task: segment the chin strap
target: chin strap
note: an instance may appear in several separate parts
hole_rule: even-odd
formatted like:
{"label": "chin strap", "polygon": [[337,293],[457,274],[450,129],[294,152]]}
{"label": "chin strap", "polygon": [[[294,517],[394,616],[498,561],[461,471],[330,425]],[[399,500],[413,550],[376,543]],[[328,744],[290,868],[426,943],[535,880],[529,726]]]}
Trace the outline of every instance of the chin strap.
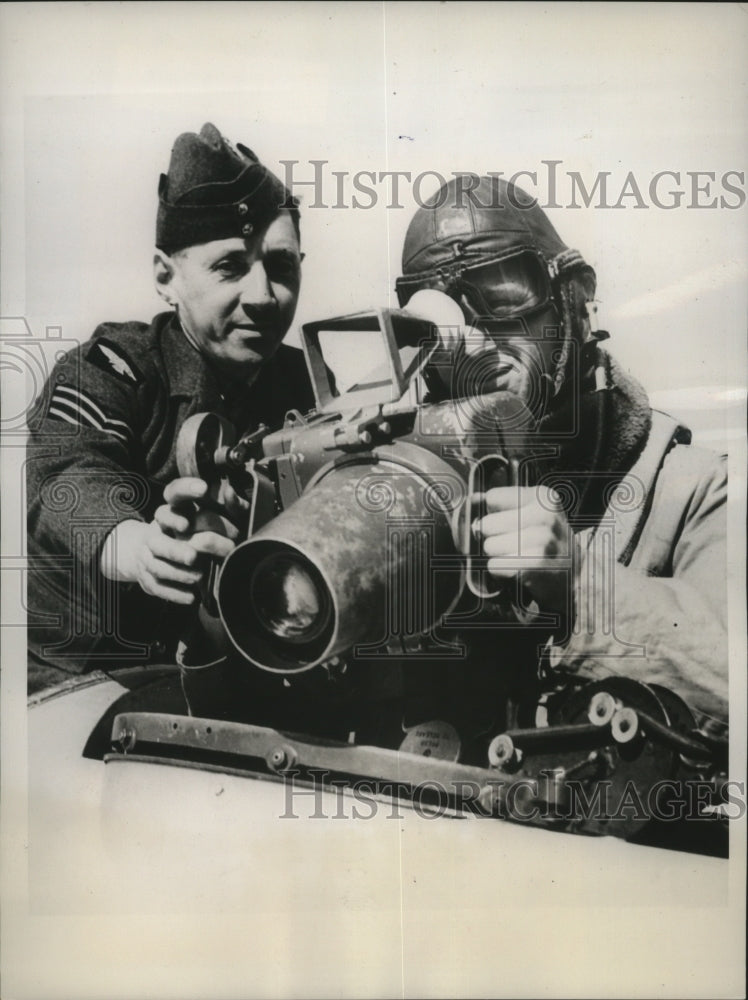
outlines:
{"label": "chin strap", "polygon": [[[583,378],[594,369],[597,359],[597,344],[609,338],[609,333],[599,327],[596,302],[593,297],[585,300],[583,309],[578,297],[581,293],[581,283],[574,280],[574,273],[583,268],[587,269],[594,275],[593,269],[588,265],[579,251],[574,249],[566,249],[554,257],[548,265],[554,288],[554,296],[562,325],[563,337],[562,345],[554,375],[554,394],[559,395],[570,376],[569,367],[573,360],[571,343],[581,344],[582,353],[579,362],[579,374]],[[600,389],[607,387],[606,373],[595,371],[595,388]],[[589,322],[589,332],[583,329],[579,317],[585,313]]]}

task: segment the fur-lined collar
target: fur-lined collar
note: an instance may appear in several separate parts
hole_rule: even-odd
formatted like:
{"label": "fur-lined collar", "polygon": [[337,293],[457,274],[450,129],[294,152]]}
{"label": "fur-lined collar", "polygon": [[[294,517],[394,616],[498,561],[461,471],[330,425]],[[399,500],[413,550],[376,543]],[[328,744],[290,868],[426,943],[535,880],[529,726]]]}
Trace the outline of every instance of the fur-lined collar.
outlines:
{"label": "fur-lined collar", "polygon": [[[561,441],[558,461],[554,465],[554,477],[567,479],[577,500],[569,512],[570,520],[586,523],[602,515],[612,484],[628,472],[643,450],[651,428],[651,410],[645,390],[605,351],[597,347],[593,365],[581,392],[570,398],[542,420],[539,428],[541,438],[547,436]],[[570,427],[575,429],[572,434],[562,432]]]}
{"label": "fur-lined collar", "polygon": [[629,470],[640,454],[647,440],[652,424],[651,410],[647,394],[638,381],[624,371],[614,358],[598,347],[599,364],[604,368],[607,378],[607,389],[600,390],[608,394],[608,404],[605,416],[607,424],[606,447],[600,457],[600,469],[625,472]]}

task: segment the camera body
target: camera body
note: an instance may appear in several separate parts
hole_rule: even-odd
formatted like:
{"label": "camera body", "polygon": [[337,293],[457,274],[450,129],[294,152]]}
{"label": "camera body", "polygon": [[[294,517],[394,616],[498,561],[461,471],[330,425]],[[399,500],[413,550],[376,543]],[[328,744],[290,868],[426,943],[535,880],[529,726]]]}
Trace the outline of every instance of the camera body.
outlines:
{"label": "camera body", "polygon": [[180,474],[201,476],[215,486],[224,477],[251,503],[246,537],[223,563],[209,597],[233,646],[245,659],[266,670],[289,674],[307,670],[348,650],[381,647],[400,653],[418,648],[468,588],[478,600],[495,601],[500,595],[490,578],[470,525],[481,515],[484,492],[493,487],[536,483],[545,456],[533,441],[534,421],[528,408],[511,392],[492,392],[459,399],[446,398],[440,370],[450,363],[436,327],[401,310],[380,309],[303,326],[302,342],[317,406],[310,414],[289,413],[282,429],[269,433],[263,428],[237,440],[233,430],[213,415],[197,415],[185,424],[178,443]]}

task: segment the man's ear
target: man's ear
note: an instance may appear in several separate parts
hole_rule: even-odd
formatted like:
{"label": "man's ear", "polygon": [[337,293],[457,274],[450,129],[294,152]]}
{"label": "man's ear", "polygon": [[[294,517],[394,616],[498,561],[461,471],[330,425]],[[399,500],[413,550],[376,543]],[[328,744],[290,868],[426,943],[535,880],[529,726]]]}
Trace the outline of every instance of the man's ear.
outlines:
{"label": "man's ear", "polygon": [[157,247],[154,252],[153,264],[155,285],[157,293],[172,307],[176,307],[178,301],[174,287],[175,266],[172,258]]}

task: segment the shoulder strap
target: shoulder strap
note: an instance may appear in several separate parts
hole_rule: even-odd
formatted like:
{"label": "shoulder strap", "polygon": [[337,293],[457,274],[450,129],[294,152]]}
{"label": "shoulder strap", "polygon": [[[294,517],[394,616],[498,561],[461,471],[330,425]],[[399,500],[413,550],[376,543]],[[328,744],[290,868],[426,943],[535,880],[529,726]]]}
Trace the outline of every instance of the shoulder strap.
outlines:
{"label": "shoulder strap", "polygon": [[691,434],[671,416],[653,409],[651,429],[645,446],[638,459],[614,490],[603,519],[615,523],[615,547],[620,564],[627,565],[630,561],[650,509],[655,482],[667,454],[676,443],[689,443]]}

